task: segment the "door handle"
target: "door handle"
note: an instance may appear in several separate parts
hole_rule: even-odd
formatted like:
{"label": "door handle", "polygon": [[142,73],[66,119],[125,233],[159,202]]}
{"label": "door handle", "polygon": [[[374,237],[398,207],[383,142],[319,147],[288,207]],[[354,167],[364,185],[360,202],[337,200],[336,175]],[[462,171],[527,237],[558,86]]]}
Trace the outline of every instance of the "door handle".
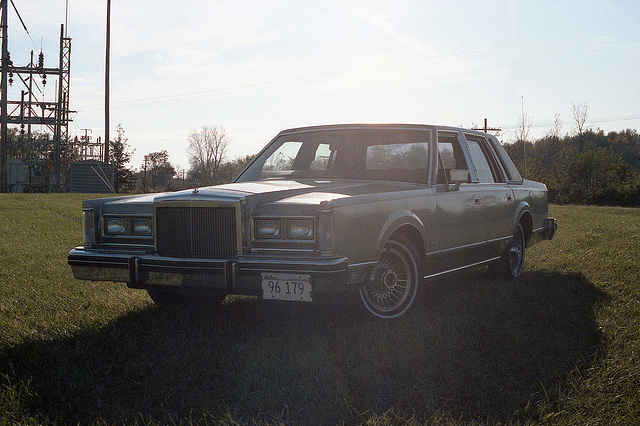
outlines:
{"label": "door handle", "polygon": [[512,201],[512,195],[508,193],[506,196],[506,198],[508,202]]}
{"label": "door handle", "polygon": [[481,203],[481,199],[482,199],[480,195],[475,195],[474,198],[475,204],[479,204]]}

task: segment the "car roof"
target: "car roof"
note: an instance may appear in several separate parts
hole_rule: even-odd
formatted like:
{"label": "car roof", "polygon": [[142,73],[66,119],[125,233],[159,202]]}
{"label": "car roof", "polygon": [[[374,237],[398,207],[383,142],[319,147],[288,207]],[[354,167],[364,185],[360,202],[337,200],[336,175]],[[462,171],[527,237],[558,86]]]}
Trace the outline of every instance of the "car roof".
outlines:
{"label": "car roof", "polygon": [[459,131],[475,133],[483,135],[487,135],[484,133],[476,130],[442,125],[414,124],[409,123],[347,123],[343,124],[332,124],[308,126],[287,129],[279,132],[278,136],[286,134],[334,130],[348,130],[371,129],[395,129],[418,130],[440,130]]}

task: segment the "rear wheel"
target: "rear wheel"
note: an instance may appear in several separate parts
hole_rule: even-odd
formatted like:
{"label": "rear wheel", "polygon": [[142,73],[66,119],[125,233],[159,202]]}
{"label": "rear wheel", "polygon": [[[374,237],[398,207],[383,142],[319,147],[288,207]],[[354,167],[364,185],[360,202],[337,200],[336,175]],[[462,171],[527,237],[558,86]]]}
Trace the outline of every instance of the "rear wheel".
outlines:
{"label": "rear wheel", "polygon": [[380,318],[389,319],[397,317],[405,313],[412,305],[416,297],[419,284],[422,280],[420,258],[414,245],[409,239],[401,236],[390,239],[384,246],[380,254],[376,265],[369,279],[360,290],[360,297],[367,310]]}
{"label": "rear wheel", "polygon": [[512,237],[507,248],[498,262],[495,266],[496,271],[500,274],[514,278],[518,278],[522,274],[525,256],[525,235],[522,225],[518,223],[515,229]]}

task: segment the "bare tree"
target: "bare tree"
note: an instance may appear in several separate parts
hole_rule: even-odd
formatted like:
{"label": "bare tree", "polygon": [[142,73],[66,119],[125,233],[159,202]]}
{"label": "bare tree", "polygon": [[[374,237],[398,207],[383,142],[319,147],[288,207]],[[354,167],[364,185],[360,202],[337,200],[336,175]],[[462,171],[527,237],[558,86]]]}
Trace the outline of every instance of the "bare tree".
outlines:
{"label": "bare tree", "polygon": [[520,118],[515,133],[516,138],[516,142],[521,142],[526,143],[528,140],[528,138],[532,124],[530,117],[526,114],[523,114]]}
{"label": "bare tree", "polygon": [[560,115],[559,113],[556,113],[554,118],[553,125],[552,129],[550,130],[548,136],[556,138],[560,138],[562,130],[563,125],[563,121],[561,120]]}
{"label": "bare tree", "polygon": [[212,184],[217,183],[220,179],[219,173],[225,157],[227,147],[230,140],[229,134],[222,127],[212,126],[203,126],[201,130],[191,132],[188,137],[189,144],[187,151],[191,168],[189,172],[190,179],[195,179],[202,184]]}
{"label": "bare tree", "polygon": [[583,102],[577,104],[572,102],[571,115],[575,123],[577,134],[580,135],[586,130],[585,126],[587,120],[589,107],[587,103]]}

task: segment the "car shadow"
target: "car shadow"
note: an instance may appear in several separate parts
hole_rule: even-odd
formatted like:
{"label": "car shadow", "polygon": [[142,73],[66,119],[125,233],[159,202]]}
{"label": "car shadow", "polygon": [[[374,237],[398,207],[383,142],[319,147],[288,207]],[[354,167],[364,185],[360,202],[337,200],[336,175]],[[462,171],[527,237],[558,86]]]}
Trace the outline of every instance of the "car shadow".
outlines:
{"label": "car shadow", "polygon": [[275,302],[249,297],[229,297],[220,307],[191,309],[161,308],[154,306],[125,314],[111,324],[54,340],[33,340],[0,352],[0,373],[5,385],[15,390],[14,417],[69,423],[102,421],[107,423],[205,421],[225,419],[241,422],[280,420],[287,423],[355,423],[392,412],[400,418],[430,419],[436,412],[462,420],[474,419],[504,421],[530,419],[538,404],[553,403],[563,391],[573,371],[587,368],[606,352],[605,339],[594,313],[608,297],[582,275],[542,271],[527,272],[518,282],[500,280],[480,270],[427,283],[420,305],[410,314],[389,322],[372,318],[347,301],[328,300],[318,304]]}

